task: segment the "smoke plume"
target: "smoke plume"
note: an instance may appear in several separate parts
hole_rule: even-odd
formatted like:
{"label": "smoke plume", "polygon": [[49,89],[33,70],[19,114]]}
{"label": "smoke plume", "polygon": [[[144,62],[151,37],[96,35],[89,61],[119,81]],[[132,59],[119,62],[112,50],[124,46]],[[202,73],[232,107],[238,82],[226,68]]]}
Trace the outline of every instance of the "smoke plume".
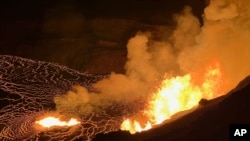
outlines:
{"label": "smoke plume", "polygon": [[69,112],[76,111],[81,114],[87,114],[102,107],[108,106],[113,102],[131,102],[135,100],[147,98],[157,82],[163,79],[164,75],[174,76],[187,74],[205,67],[210,62],[215,60],[219,62],[222,70],[223,78],[223,88],[226,92],[233,88],[241,80],[245,77],[250,74],[250,67],[249,63],[250,57],[250,42],[248,41],[250,36],[250,12],[249,8],[250,4],[248,0],[242,0],[238,1],[230,0],[211,0],[209,5],[205,8],[203,18],[203,25],[192,13],[190,7],[186,7],[182,12],[173,16],[177,24],[172,36],[161,41],[156,41],[152,39],[153,34],[140,32],[129,40],[127,46],[127,62],[125,66],[126,74],[119,74],[112,72],[109,77],[102,80],[94,84],[95,92],[88,92],[85,87],[78,86],[74,86],[71,91],[64,95],[55,97],[54,100],[59,111],[64,112]]}

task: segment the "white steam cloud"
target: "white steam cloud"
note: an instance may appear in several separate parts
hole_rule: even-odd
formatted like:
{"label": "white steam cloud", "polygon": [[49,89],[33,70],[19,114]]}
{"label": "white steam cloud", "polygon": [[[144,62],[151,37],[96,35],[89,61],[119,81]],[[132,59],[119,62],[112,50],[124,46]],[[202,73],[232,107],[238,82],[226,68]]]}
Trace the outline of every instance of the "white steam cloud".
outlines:
{"label": "white steam cloud", "polygon": [[139,33],[134,37],[130,39],[127,45],[128,52],[127,57],[128,60],[125,66],[126,74],[121,74],[111,73],[110,77],[97,82],[94,86],[99,93],[90,93],[83,87],[74,85],[73,90],[62,96],[57,96],[54,100],[59,111],[64,112],[70,112],[75,111],[81,114],[86,114],[99,109],[99,107],[108,106],[112,101],[121,102],[131,102],[138,99],[147,97],[153,89],[156,82],[162,79],[164,75],[168,74],[173,76],[187,74],[204,67],[211,61],[216,60],[220,63],[221,69],[223,76],[223,88],[227,91],[235,87],[237,83],[245,77],[250,74],[250,44],[249,40],[250,34],[250,8],[249,10],[250,2],[247,0],[211,0],[209,5],[204,11],[202,27],[199,21],[191,12],[191,7],[186,7],[181,14],[176,15],[177,26],[171,37],[162,41],[153,41],[150,33]]}

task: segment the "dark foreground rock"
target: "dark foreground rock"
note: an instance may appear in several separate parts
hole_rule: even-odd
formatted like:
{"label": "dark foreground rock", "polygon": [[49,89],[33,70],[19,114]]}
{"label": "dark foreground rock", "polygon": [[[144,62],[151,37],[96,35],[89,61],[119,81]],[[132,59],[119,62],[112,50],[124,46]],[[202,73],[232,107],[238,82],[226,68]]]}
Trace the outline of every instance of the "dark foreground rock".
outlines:
{"label": "dark foreground rock", "polygon": [[201,106],[195,111],[177,120],[146,132],[131,135],[127,132],[120,131],[107,134],[101,134],[97,135],[93,141],[149,141],[202,141],[229,141],[229,124],[250,124],[250,76],[247,77],[247,78],[240,82],[238,86],[234,89],[224,96],[207,102]]}

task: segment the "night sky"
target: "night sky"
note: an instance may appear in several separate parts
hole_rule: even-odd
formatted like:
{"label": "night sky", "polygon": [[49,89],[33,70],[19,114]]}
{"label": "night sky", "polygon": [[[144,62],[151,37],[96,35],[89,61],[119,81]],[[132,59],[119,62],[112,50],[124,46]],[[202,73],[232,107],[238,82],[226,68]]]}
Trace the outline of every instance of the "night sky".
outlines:
{"label": "night sky", "polygon": [[[64,0],[24,0],[20,1],[16,0],[5,0],[0,2],[0,54],[13,55],[38,60],[53,62],[84,72],[95,73],[109,73],[113,71],[121,73],[124,72],[123,66],[126,60],[126,47],[127,41],[139,31],[154,31],[159,32],[158,29],[162,27],[169,27],[169,33],[174,28],[175,24],[173,20],[173,14],[181,11],[185,5],[192,6],[194,14],[201,18],[206,2],[202,0],[184,0],[179,1],[169,0],[140,0],[134,1],[130,0],[122,1],[109,0],[107,1],[93,0],[89,1],[81,0],[68,1]],[[166,35],[167,33],[161,33]]]}

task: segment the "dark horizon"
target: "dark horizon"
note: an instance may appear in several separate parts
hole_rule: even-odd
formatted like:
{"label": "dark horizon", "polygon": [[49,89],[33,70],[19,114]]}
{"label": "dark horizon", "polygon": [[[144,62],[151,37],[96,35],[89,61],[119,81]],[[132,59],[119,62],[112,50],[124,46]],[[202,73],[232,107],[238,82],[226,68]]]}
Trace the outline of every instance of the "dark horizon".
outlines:
{"label": "dark horizon", "polygon": [[[173,19],[173,14],[181,12],[185,5],[192,6],[194,14],[201,18],[206,2],[202,1],[188,0],[177,2],[173,0],[169,1],[159,0],[131,1],[133,0],[120,1],[110,0],[105,2],[96,0],[89,1],[77,0],[72,1],[60,0],[48,1],[50,0],[39,0],[35,1],[31,0],[20,1],[16,0],[0,1],[0,54],[13,55],[38,60],[58,63],[80,71],[86,71],[92,73],[108,73],[112,71],[124,73],[123,67],[126,60],[126,45],[129,39],[135,35],[138,31],[156,31],[163,27],[174,27],[175,23]],[[99,61],[95,59],[97,55],[102,59],[107,54],[113,54],[111,58],[107,59],[107,64],[104,65]],[[96,68],[87,62],[91,62],[103,67]],[[116,60],[117,53],[122,58]],[[111,64],[108,69],[103,66]],[[80,59],[73,56],[82,56]]]}
{"label": "dark horizon", "polygon": [[139,20],[146,20],[146,18],[151,18],[151,16],[155,16],[159,13],[159,16],[169,16],[169,14],[173,14],[181,11],[184,6],[189,6],[193,8],[193,11],[196,16],[201,16],[203,10],[207,3],[202,0],[197,1],[193,0],[187,0],[179,2],[172,0],[168,1],[160,0],[145,0],[131,1],[133,0],[119,1],[111,0],[105,1],[91,0],[87,1],[79,0],[70,1],[64,0],[55,0],[51,1],[47,0],[38,0],[34,1],[30,0],[21,1],[15,0],[11,0],[7,1],[1,1],[0,9],[2,22],[5,20],[43,20],[49,10],[58,10],[58,14],[68,12],[78,12],[82,14],[86,18],[96,18],[100,17],[107,18],[135,18]]}

